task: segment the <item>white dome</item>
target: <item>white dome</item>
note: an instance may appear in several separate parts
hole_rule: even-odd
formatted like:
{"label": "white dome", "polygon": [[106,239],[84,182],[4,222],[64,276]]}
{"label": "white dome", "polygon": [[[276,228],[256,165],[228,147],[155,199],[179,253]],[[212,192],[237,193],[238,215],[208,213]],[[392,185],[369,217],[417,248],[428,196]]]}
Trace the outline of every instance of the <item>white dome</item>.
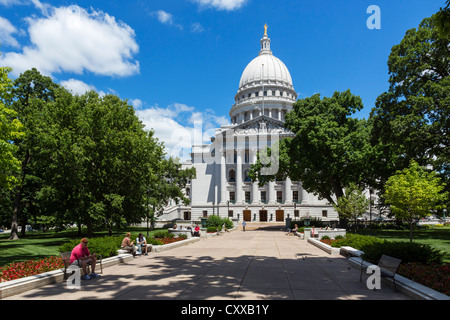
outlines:
{"label": "white dome", "polygon": [[281,84],[286,85],[289,87],[293,87],[292,80],[291,76],[287,68],[283,62],[279,59],[271,54],[262,54],[257,57],[250,62],[245,69],[241,77],[239,87],[241,89],[246,85],[250,84],[255,81],[266,81],[283,82]]}

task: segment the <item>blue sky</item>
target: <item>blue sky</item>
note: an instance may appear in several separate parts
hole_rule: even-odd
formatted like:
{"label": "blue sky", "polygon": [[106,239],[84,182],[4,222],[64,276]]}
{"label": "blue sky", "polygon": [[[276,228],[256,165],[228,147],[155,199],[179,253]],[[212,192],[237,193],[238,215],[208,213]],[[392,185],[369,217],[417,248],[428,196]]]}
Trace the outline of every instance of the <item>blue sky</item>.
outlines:
{"label": "blue sky", "polygon": [[[348,89],[362,98],[365,108],[355,116],[368,118],[377,96],[388,89],[387,60],[392,47],[400,42],[407,30],[417,27],[422,20],[436,12],[445,4],[445,0],[370,0],[277,0],[175,0],[83,1],[0,0],[0,65],[13,67],[12,78],[29,68],[34,67],[78,94],[92,88],[101,94],[112,93],[129,100],[146,126],[155,130],[156,134],[166,145],[169,154],[190,147],[194,130],[200,130],[205,142],[213,133],[214,128],[229,122],[229,111],[233,103],[241,75],[246,66],[258,53],[264,24],[267,23],[273,54],[284,62],[290,71],[299,99],[318,93],[325,97]],[[381,9],[381,29],[368,29],[366,23],[371,15],[366,10],[372,4]],[[202,121],[202,128],[194,128],[195,121]]]}

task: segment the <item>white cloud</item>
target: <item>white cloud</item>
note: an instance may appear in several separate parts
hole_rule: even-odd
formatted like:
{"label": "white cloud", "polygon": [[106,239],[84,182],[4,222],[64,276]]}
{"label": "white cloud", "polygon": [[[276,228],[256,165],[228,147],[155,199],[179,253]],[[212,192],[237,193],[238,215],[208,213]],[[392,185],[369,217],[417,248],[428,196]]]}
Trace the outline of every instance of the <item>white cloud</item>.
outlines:
{"label": "white cloud", "polygon": [[143,102],[139,99],[132,99],[128,101],[135,109],[141,109],[143,105]]}
{"label": "white cloud", "polygon": [[196,22],[191,24],[191,31],[195,33],[199,33],[204,31],[204,29],[202,25],[200,23]]}
{"label": "white cloud", "polygon": [[87,92],[92,90],[98,92],[100,96],[104,96],[106,94],[102,91],[98,91],[95,86],[86,84],[85,82],[75,79],[71,78],[73,79],[65,80],[60,82],[60,85],[64,87],[71,92],[76,95],[82,95]]}
{"label": "white cloud", "polygon": [[208,8],[214,8],[220,10],[232,11],[240,8],[249,1],[247,0],[191,0],[199,4],[201,8],[207,7]]}
{"label": "white cloud", "polygon": [[182,161],[190,159],[191,148],[193,144],[205,144],[210,143],[210,138],[214,133],[214,129],[221,125],[230,123],[225,117],[218,117],[207,111],[203,112],[197,111],[193,107],[178,103],[174,103],[166,108],[162,108],[158,106],[135,111],[143,123],[147,130],[153,129],[157,138],[164,143],[168,156],[179,157]]}
{"label": "white cloud", "polygon": [[19,0],[0,0],[0,5],[7,6],[18,5],[23,4],[23,1]]}
{"label": "white cloud", "polygon": [[174,26],[180,29],[181,30],[183,30],[183,26],[179,24],[174,23],[174,18],[172,14],[167,12],[163,10],[159,10],[157,11],[151,12],[150,15],[155,16],[160,23],[171,26]]}
{"label": "white cloud", "polygon": [[2,17],[0,17],[0,44],[8,45],[17,48],[21,47],[20,46],[18,42],[12,35],[18,33],[18,31],[10,22],[10,21]]}
{"label": "white cloud", "polygon": [[[139,62],[132,59],[133,55],[138,52],[139,48],[135,40],[135,31],[125,23],[116,21],[114,17],[100,11],[89,12],[77,6],[53,8],[50,15],[40,18],[33,17],[27,18],[29,25],[28,31],[30,38],[31,45],[23,48],[23,53],[9,52],[0,58],[2,65],[13,67],[13,74],[17,75],[35,66],[42,74],[50,75],[54,73],[69,72],[80,74],[90,72],[100,75],[115,76],[129,76],[139,72]],[[39,1],[35,1],[35,5],[39,5]]]}

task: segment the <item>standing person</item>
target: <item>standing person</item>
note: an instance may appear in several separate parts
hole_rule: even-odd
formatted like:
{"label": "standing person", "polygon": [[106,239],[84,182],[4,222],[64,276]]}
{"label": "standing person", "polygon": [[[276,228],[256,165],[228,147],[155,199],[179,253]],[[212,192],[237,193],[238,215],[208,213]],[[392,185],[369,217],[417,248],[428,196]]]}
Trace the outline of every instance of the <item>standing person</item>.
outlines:
{"label": "standing person", "polygon": [[242,223],[244,233],[245,231],[246,222],[244,221]]}
{"label": "standing person", "polygon": [[144,255],[148,255],[147,250],[147,243],[146,239],[141,232],[136,239],[136,243],[138,247],[138,250],[141,254],[142,252],[142,248],[146,249]]}
{"label": "standing person", "polygon": [[131,241],[130,238],[131,234],[128,232],[124,238],[122,242],[122,243],[121,247],[125,250],[127,250],[131,252],[133,256],[134,258],[136,254],[136,249],[134,245],[134,241]]}
{"label": "standing person", "polygon": [[[78,266],[83,269],[84,275],[81,279],[88,280],[95,278],[100,276],[95,273],[96,261],[96,255],[95,253],[91,255],[88,248],[88,241],[86,238],[82,238],[79,245],[75,246],[71,253],[70,259],[70,263]],[[89,275],[87,272],[87,265],[90,264],[92,271]]]}

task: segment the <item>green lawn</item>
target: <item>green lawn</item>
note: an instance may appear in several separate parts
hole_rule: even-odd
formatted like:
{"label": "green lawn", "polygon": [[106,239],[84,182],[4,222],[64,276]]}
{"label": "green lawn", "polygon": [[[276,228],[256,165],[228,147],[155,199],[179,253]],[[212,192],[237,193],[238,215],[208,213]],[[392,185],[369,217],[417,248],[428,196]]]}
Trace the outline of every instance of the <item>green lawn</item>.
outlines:
{"label": "green lawn", "polygon": [[[19,262],[34,259],[39,259],[48,256],[56,255],[59,256],[59,252],[58,249],[61,245],[74,239],[81,239],[84,235],[81,237],[77,236],[77,230],[71,229],[61,232],[41,232],[39,231],[27,232],[23,239],[19,234],[20,240],[8,240],[10,234],[0,233],[0,266],[2,266],[14,262]],[[135,227],[119,230],[113,230],[113,236],[124,236],[126,232],[136,233],[137,232],[142,232],[145,237],[147,233],[146,228],[133,228]],[[106,231],[95,232],[93,237],[100,237],[108,235]]]}
{"label": "green lawn", "polygon": [[[413,233],[413,242],[428,244],[441,251],[446,252],[446,254],[444,258],[445,262],[450,262],[450,225],[445,227],[439,227],[428,229],[415,229]],[[371,230],[363,229],[357,231],[358,234],[365,235],[371,235],[383,239],[395,241],[409,241],[409,230]]]}

